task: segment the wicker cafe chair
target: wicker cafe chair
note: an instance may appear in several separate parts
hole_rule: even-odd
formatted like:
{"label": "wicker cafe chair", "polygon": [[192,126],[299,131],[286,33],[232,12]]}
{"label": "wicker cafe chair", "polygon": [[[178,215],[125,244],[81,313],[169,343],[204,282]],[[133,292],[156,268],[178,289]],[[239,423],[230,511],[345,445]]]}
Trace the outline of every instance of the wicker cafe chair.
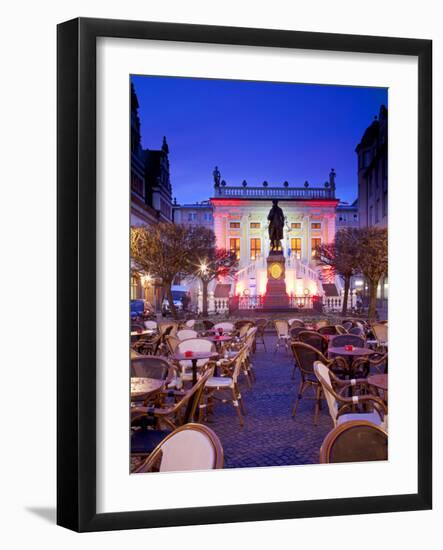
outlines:
{"label": "wicker cafe chair", "polygon": [[342,325],[345,330],[348,331],[353,327],[353,322],[351,321],[344,321]]}
{"label": "wicker cafe chair", "polygon": [[339,333],[335,325],[328,325],[318,328],[317,331],[318,333],[324,335],[335,335],[339,334]]}
{"label": "wicker cafe chair", "polygon": [[321,402],[322,392],[320,383],[314,372],[314,362],[318,361],[322,361],[329,366],[336,366],[343,367],[344,360],[340,357],[329,360],[315,347],[299,342],[292,342],[291,347],[295,362],[300,370],[301,380],[297,396],[292,411],[292,416],[295,416],[298,406],[299,401],[303,398],[303,394],[307,388],[312,387],[315,393],[314,400],[315,398],[314,424],[316,425]]}
{"label": "wicker cafe chair", "polygon": [[[180,353],[185,353],[186,351],[201,352],[216,352],[215,344],[207,339],[196,338],[180,341],[175,350]],[[183,382],[192,380],[192,374],[191,370],[192,364],[192,359],[180,360],[181,380]],[[196,366],[200,369],[207,365],[210,359],[199,359]]]}
{"label": "wicker cafe chair", "polygon": [[351,334],[340,334],[342,335],[337,335],[330,339],[329,344],[332,347],[340,347],[350,345],[357,347],[366,347],[366,342],[364,338],[360,336]]}
{"label": "wicker cafe chair", "polygon": [[160,347],[162,340],[161,335],[151,334],[146,334],[148,335],[143,335],[136,341],[131,344],[132,349],[138,353],[142,355],[155,355],[158,351]]}
{"label": "wicker cafe chair", "polygon": [[205,331],[207,331],[214,327],[214,323],[211,321],[207,320],[203,320],[202,323]]}
{"label": "wicker cafe chair", "polygon": [[328,433],[323,442],[320,451],[320,463],[333,463],[356,462],[388,460],[388,435],[384,430],[370,422],[362,420],[355,420],[341,424]]}
{"label": "wicker cafe chair", "polygon": [[230,322],[221,322],[214,325],[213,328],[218,331],[219,329],[223,330],[223,333],[230,333],[234,331],[235,329],[234,324]]}
{"label": "wicker cafe chair", "polygon": [[251,322],[246,322],[239,328],[238,337],[239,335],[240,339],[244,339],[246,336],[249,330],[252,330],[250,329],[254,328],[254,324]]}
{"label": "wicker cafe chair", "polygon": [[166,358],[158,356],[140,356],[131,359],[131,377],[143,377],[161,380],[166,380],[167,376],[171,371],[171,367]]}
{"label": "wicker cafe chair", "polygon": [[198,337],[198,333],[194,330],[190,329],[182,329],[177,331],[177,338],[181,341],[193,338],[197,338]]}
{"label": "wicker cafe chair", "polygon": [[224,460],[223,448],[219,439],[215,432],[208,427],[198,423],[188,423],[178,428],[164,438],[145,461],[136,469],[133,473],[144,473],[156,471],[167,472],[219,469],[223,468]]}
{"label": "wicker cafe chair", "polygon": [[355,326],[351,328],[350,328],[348,332],[350,334],[358,335],[360,336],[364,336],[364,329],[360,326]]}
{"label": "wicker cafe chair", "polygon": [[347,334],[348,331],[341,325],[334,325],[336,326],[337,334]]}
{"label": "wicker cafe chair", "polygon": [[290,338],[289,333],[289,326],[287,320],[274,320],[274,324],[277,334],[277,341],[275,351],[276,353],[280,346],[280,345],[284,345],[288,352],[288,342]]}
{"label": "wicker cafe chair", "polygon": [[310,331],[304,330],[306,331],[301,331],[298,335],[298,340],[303,343],[305,343],[319,350],[323,355],[327,353],[328,345],[328,340],[323,336],[319,333],[315,331]]}
{"label": "wicker cafe chair", "polygon": [[361,357],[356,359],[353,364],[355,370],[359,369],[362,370],[368,374],[372,368],[377,373],[388,373],[388,353],[386,352],[384,353],[374,353],[373,355],[366,357]]}
{"label": "wicker cafe chair", "polygon": [[[367,391],[368,384],[366,379],[356,379],[344,381],[336,377],[334,374],[323,361],[314,361],[314,372],[316,377],[321,385],[327,402],[330,415],[335,427],[350,420],[366,420],[376,425],[380,426],[387,431],[387,407],[383,400],[376,396],[367,394],[345,397],[344,394],[351,388],[355,391]],[[367,407],[372,407],[373,411],[367,412]]]}
{"label": "wicker cafe chair", "polygon": [[371,327],[378,345],[379,346],[381,346],[387,343],[388,339],[388,325],[383,323],[375,323]]}
{"label": "wicker cafe chair", "polygon": [[245,353],[243,365],[243,372],[246,377],[249,388],[256,379],[255,373],[251,359],[251,355],[254,353],[255,349],[256,336],[257,332],[257,327],[250,327],[246,335],[245,340]]}
{"label": "wicker cafe chair", "polygon": [[[161,407],[135,407],[131,408],[131,426],[132,430],[131,439],[131,454],[134,456],[145,456],[151,453],[154,449],[170,432],[181,425],[185,424],[195,417],[200,405],[203,390],[208,379],[212,376],[214,368],[210,365],[200,377],[195,385],[185,392],[169,390],[165,391],[166,396],[173,397],[177,402],[165,404]],[[164,427],[168,428],[166,431]]]}
{"label": "wicker cafe chair", "polygon": [[329,321],[326,319],[322,319],[318,321],[317,321],[316,325],[317,329],[318,331],[318,329],[329,325]]}
{"label": "wicker cafe chair", "polygon": [[[243,416],[245,412],[242,396],[238,387],[238,378],[245,360],[246,345],[232,360],[224,364],[219,361],[218,365],[223,368],[223,372],[224,376],[210,377],[205,386],[208,396],[209,408],[212,408],[212,402],[217,399],[223,403],[231,402],[235,409],[239,420],[240,426],[244,425]],[[228,395],[220,397],[220,394]]]}
{"label": "wicker cafe chair", "polygon": [[297,340],[299,335],[301,332],[305,332],[306,330],[304,327],[300,326],[290,327],[290,335],[292,340]]}
{"label": "wicker cafe chair", "polygon": [[304,321],[303,321],[300,319],[292,318],[288,320],[289,327],[292,328],[290,329],[297,327],[304,327],[305,325]]}
{"label": "wicker cafe chair", "polygon": [[264,339],[264,333],[266,328],[268,324],[268,320],[266,319],[258,319],[256,322],[256,326],[257,330],[255,342],[257,344],[255,345],[262,344],[265,351],[267,351],[266,349],[266,345]]}

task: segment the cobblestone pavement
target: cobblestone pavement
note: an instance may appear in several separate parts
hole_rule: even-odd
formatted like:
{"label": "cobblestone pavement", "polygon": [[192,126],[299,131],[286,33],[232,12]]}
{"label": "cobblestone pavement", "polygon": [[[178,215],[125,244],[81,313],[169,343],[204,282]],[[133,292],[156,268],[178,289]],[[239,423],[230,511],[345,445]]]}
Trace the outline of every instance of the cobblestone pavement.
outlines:
{"label": "cobblestone pavement", "polygon": [[[265,335],[267,353],[259,343],[256,353],[252,358],[257,380],[249,390],[245,380],[241,379],[240,387],[246,409],[245,424],[241,428],[235,410],[230,403],[216,405],[214,412],[208,420],[208,424],[219,436],[223,445],[225,456],[225,468],[232,468],[307,464],[318,463],[320,446],[325,436],[333,427],[325,404],[320,412],[317,427],[313,424],[314,401],[310,399],[301,399],[295,418],[291,418],[291,411],[300,380],[298,371],[294,380],[291,378],[293,366],[292,354],[283,348],[274,353],[276,337],[271,335]],[[312,390],[306,390],[305,395],[312,396]]]}

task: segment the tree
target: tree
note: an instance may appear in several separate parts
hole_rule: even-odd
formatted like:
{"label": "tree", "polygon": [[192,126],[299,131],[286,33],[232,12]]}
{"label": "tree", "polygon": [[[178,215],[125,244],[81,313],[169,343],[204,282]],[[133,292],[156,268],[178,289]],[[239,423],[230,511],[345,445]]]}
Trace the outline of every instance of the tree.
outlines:
{"label": "tree", "polygon": [[342,314],[344,317],[347,313],[347,308],[351,277],[355,274],[358,267],[358,255],[359,229],[355,228],[346,228],[337,231],[333,242],[320,245],[317,249],[317,259],[321,264],[331,266],[335,274],[341,276],[344,281],[344,292],[342,308]]}
{"label": "tree", "polygon": [[376,308],[377,288],[381,278],[387,275],[388,271],[388,237],[386,229],[375,227],[368,227],[359,230],[357,262],[359,269],[364,276],[368,284],[369,290],[369,303],[368,318],[371,319],[375,318]]}
{"label": "tree", "polygon": [[191,237],[191,231],[186,226],[167,223],[159,223],[154,226],[139,226],[131,228],[131,257],[138,269],[162,280],[173,318],[178,318],[172,295],[172,283],[179,273],[189,273],[192,246]]}
{"label": "tree", "polygon": [[210,282],[217,277],[225,277],[234,274],[238,266],[238,261],[234,252],[216,247],[216,239],[213,231],[202,226],[197,226],[191,230],[192,252],[191,267],[193,275],[201,281],[202,285],[202,312],[205,317],[208,313],[208,287]]}

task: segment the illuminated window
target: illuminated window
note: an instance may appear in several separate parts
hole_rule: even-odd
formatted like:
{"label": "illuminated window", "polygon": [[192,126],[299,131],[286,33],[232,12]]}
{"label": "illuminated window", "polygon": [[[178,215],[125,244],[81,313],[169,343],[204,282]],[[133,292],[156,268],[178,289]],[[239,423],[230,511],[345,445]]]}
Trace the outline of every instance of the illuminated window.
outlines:
{"label": "illuminated window", "polygon": [[230,228],[232,229],[236,229],[240,228],[240,222],[230,222]]}
{"label": "illuminated window", "polygon": [[312,238],[311,241],[311,254],[312,258],[317,258],[318,254],[317,249],[317,247],[321,245],[321,239],[319,238]]}
{"label": "illuminated window", "polygon": [[255,260],[256,258],[260,257],[261,253],[261,239],[259,238],[252,238],[250,241],[250,258],[251,260]]}
{"label": "illuminated window", "polygon": [[291,238],[291,255],[295,256],[298,259],[302,258],[301,257],[301,238]]}
{"label": "illuminated window", "polygon": [[253,229],[260,229],[261,225],[259,222],[251,222],[250,224],[250,228]]}
{"label": "illuminated window", "polygon": [[196,212],[189,212],[188,215],[188,221],[195,221],[197,217]]}
{"label": "illuminated window", "polygon": [[291,223],[291,229],[300,229],[301,227],[301,223],[297,223],[299,222],[295,223]]}
{"label": "illuminated window", "polygon": [[315,222],[317,223],[312,223],[311,225],[311,229],[317,230],[321,229],[321,223],[319,223]]}
{"label": "illuminated window", "polygon": [[240,239],[238,238],[231,238],[230,241],[230,251],[234,253],[235,253],[237,259],[239,260],[240,258]]}

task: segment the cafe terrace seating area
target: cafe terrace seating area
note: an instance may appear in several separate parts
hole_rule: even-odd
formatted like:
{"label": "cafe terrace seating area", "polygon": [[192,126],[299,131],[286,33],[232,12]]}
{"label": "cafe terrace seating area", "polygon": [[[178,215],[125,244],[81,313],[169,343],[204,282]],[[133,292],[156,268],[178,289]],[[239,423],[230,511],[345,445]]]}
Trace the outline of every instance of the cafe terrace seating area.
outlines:
{"label": "cafe terrace seating area", "polygon": [[387,459],[388,435],[388,322],[369,323],[361,319],[318,319],[310,321],[306,318],[278,319],[255,319],[214,321],[190,319],[184,322],[145,320],[133,322],[131,328],[131,407],[131,473],[293,465]]}

